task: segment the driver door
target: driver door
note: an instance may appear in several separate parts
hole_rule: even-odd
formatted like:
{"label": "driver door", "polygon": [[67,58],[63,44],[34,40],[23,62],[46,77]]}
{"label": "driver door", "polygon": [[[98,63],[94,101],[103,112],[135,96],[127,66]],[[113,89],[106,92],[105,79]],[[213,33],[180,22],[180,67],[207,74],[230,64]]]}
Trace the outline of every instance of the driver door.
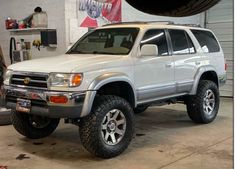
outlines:
{"label": "driver door", "polygon": [[140,50],[143,45],[148,44],[152,44],[157,45],[158,49],[158,56],[141,56],[135,59],[135,72],[134,76],[135,80],[135,84],[137,89],[137,97],[138,103],[142,103],[159,99],[163,98],[167,96],[175,94],[176,88],[175,90],[174,75],[174,62],[172,57],[169,52],[168,42],[165,29],[151,29],[146,32],[140,44]]}

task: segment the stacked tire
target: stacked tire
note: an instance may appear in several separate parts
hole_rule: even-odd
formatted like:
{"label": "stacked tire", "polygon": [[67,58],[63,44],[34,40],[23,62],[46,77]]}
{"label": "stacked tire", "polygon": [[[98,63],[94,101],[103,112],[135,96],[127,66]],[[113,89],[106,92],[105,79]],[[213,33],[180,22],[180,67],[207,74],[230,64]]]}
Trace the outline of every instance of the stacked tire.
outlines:
{"label": "stacked tire", "polygon": [[152,1],[147,1],[147,2],[142,0],[136,1],[138,0],[126,0],[128,3],[137,9],[143,12],[151,14],[166,16],[177,17],[181,17],[194,15],[202,12],[210,8],[219,2],[221,0],[188,0],[174,1],[170,0]]}

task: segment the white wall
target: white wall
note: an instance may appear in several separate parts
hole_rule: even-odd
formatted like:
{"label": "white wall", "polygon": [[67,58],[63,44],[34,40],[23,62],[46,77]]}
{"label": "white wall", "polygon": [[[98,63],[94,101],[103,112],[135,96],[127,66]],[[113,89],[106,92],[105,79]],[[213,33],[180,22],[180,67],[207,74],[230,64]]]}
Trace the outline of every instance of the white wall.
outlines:
{"label": "white wall", "polygon": [[64,53],[66,51],[65,38],[65,0],[1,0],[0,3],[0,45],[2,46],[5,59],[8,65],[10,63],[9,54],[9,45],[10,37],[15,37],[18,39],[23,38],[31,42],[35,39],[40,39],[39,33],[12,33],[5,29],[5,18],[10,17],[19,20],[24,18],[33,13],[35,7],[40,6],[43,10],[47,12],[48,18],[48,27],[57,29],[57,41],[58,45],[56,49],[42,48],[40,52],[36,48],[32,48],[32,58],[36,58],[53,56]]}
{"label": "white wall", "polygon": [[[66,45],[67,47],[71,45],[70,40],[70,33],[72,34],[74,33],[70,31],[70,19],[76,19],[77,17],[76,4],[76,0],[65,0],[65,27],[66,41]],[[79,31],[78,32],[79,34]]]}

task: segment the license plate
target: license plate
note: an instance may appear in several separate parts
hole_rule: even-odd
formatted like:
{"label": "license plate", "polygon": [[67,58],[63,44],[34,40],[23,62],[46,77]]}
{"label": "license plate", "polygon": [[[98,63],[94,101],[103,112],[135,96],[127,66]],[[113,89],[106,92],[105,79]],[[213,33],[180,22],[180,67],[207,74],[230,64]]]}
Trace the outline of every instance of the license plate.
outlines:
{"label": "license plate", "polygon": [[31,101],[30,100],[20,99],[18,97],[16,107],[16,111],[27,113],[29,113],[31,108]]}

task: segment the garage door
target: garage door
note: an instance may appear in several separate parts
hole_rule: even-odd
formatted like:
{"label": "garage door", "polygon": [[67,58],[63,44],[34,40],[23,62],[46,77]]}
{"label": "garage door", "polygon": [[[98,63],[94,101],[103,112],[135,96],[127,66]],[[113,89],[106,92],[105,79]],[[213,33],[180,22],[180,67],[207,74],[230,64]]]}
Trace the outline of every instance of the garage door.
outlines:
{"label": "garage door", "polygon": [[228,65],[227,76],[227,80],[228,78],[226,85],[221,88],[220,92],[222,96],[233,96],[233,79],[234,81],[233,72],[233,65],[234,60],[233,49],[233,0],[222,0],[222,1],[212,8],[206,12],[206,27],[212,30],[216,35],[219,40],[224,52],[225,56]]}

